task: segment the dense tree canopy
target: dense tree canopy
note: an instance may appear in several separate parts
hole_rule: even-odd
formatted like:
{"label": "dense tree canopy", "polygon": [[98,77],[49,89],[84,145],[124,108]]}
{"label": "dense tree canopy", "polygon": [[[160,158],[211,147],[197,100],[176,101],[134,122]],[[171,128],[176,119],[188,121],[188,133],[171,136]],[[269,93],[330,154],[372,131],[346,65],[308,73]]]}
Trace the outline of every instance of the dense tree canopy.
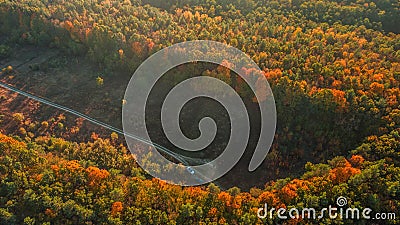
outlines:
{"label": "dense tree canopy", "polygon": [[[109,139],[102,139],[92,134],[92,141],[71,142],[66,140],[79,130],[79,126],[64,126],[64,118],[60,117],[42,122],[31,121],[28,115],[12,112],[12,126],[0,136],[0,224],[213,224],[252,224],[263,223],[257,216],[257,209],[266,203],[287,208],[313,206],[321,208],[334,202],[339,195],[347,196],[352,206],[369,206],[375,211],[396,212],[399,216],[400,116],[400,31],[397,23],[400,19],[399,1],[393,0],[376,1],[368,0],[259,1],[247,0],[181,0],[166,1],[152,0],[92,0],[24,0],[18,1],[0,0],[0,60],[10,57],[18,46],[32,45],[59,49],[71,58],[83,57],[112,76],[130,75],[144,59],[160,49],[182,41],[202,39],[224,42],[245,52],[260,66],[271,85],[276,101],[278,113],[278,125],[274,144],[264,164],[280,167],[275,171],[263,171],[259,184],[266,184],[264,188],[253,188],[242,192],[236,188],[221,191],[217,186],[183,188],[166,184],[150,177],[139,168],[115,134]],[[228,81],[232,76],[222,68],[209,67],[203,70],[203,75],[217,77],[232,83],[242,96],[248,93],[241,81]],[[0,73],[5,76],[15,73],[12,67],[5,67]],[[339,224],[344,221],[321,219],[321,224]],[[103,77],[99,76],[95,81],[100,89],[104,84]],[[280,221],[275,217],[266,223],[274,224]],[[292,223],[308,223],[300,219]],[[291,178],[276,179],[287,175]],[[400,220],[387,222],[397,224]]]}
{"label": "dense tree canopy", "polygon": [[[335,157],[326,164],[305,164],[306,171],[301,177],[294,179],[289,178],[267,183],[263,189],[254,188],[247,192],[242,192],[237,188],[222,190],[212,184],[207,187],[190,187],[184,188],[168,184],[148,177],[136,166],[132,157],[113,147],[108,139],[98,139],[94,142],[77,144],[54,138],[39,137],[33,142],[22,141],[0,133],[0,174],[1,178],[0,189],[0,220],[2,224],[21,224],[29,220],[39,224],[202,224],[206,223],[231,224],[261,224],[262,220],[257,218],[256,211],[266,203],[273,207],[296,208],[311,207],[318,209],[334,204],[337,197],[341,195],[348,197],[350,206],[369,207],[376,212],[392,212],[399,213],[399,181],[400,169],[387,160],[367,161],[360,155],[353,155],[349,158]],[[325,224],[337,224],[325,218],[318,221]],[[97,159],[100,151],[102,155],[101,159],[107,158],[107,164]],[[279,221],[275,214],[272,220],[266,220],[271,224]]]}

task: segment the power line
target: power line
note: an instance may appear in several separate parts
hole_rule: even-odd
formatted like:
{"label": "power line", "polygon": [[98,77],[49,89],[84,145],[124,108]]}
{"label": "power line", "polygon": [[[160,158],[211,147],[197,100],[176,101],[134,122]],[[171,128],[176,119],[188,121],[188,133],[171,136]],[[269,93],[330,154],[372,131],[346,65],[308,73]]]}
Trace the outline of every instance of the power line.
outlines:
{"label": "power line", "polygon": [[[67,107],[58,104],[50,101],[41,97],[36,96],[27,92],[23,91],[3,82],[0,82],[0,86],[10,91],[14,92],[31,99],[35,100],[39,102],[69,113],[82,118],[92,123],[125,136],[141,142],[154,147],[183,164],[187,169],[190,168],[195,172],[194,168],[191,168],[187,160],[195,162],[198,159],[190,158],[178,154],[161,145],[132,134],[124,132],[123,130],[117,128],[98,120],[87,115]],[[196,171],[195,174],[191,174],[202,180],[203,178],[207,179],[207,177],[203,175],[200,171]],[[222,186],[215,182],[214,183],[218,185],[222,188]]]}
{"label": "power line", "polygon": [[117,133],[141,142],[151,146],[153,146],[172,157],[177,160],[181,163],[187,166],[189,164],[182,156],[178,155],[165,147],[135,135],[127,133],[122,130],[117,128],[98,120],[88,116],[88,115],[82,113],[67,107],[58,104],[37,96],[31,94],[27,92],[25,92],[10,85],[0,82],[0,87],[2,87],[9,90],[24,96],[35,100],[42,103],[53,107],[72,114],[76,116],[80,117],[92,123]]}

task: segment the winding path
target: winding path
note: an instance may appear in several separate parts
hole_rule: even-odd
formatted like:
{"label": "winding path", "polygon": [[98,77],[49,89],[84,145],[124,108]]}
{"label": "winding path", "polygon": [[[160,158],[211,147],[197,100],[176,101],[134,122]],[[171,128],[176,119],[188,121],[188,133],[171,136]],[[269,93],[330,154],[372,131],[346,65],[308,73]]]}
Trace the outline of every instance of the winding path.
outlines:
{"label": "winding path", "polygon": [[[16,88],[6,83],[0,82],[0,87],[4,88],[10,91],[14,92],[31,99],[35,100],[39,102],[69,113],[82,118],[92,123],[112,131],[125,136],[141,142],[148,145],[153,146],[162,152],[173,158],[188,168],[190,168],[190,162],[200,164],[207,163],[207,160],[189,157],[178,154],[168,149],[163,146],[132,134],[126,133],[122,130],[117,128],[98,120],[91,117],[87,115],[72,109],[52,102],[43,98],[33,95],[29,93]],[[193,173],[188,172],[195,176],[199,179],[203,179],[205,177],[197,171]],[[191,170],[194,171],[192,167]]]}

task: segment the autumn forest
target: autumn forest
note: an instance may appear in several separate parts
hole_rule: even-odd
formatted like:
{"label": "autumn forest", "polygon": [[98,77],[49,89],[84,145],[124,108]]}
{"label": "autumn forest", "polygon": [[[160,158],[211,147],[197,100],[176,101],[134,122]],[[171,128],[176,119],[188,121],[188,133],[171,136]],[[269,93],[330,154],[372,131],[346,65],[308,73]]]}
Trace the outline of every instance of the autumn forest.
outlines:
{"label": "autumn forest", "polygon": [[[0,224],[28,224],[239,224],[400,224],[400,37],[400,3],[396,0],[204,0],[18,0],[0,0],[0,82],[68,107],[121,129],[121,108],[124,103],[124,90],[131,76],[142,62],[157,51],[177,43],[194,40],[213,40],[235,47],[247,54],[260,68],[270,84],[275,100],[277,115],[276,132],[272,146],[262,165],[252,173],[246,170],[256,139],[251,137],[243,159],[225,176],[209,184],[191,187],[172,185],[151,176],[140,167],[126,145],[124,136],[91,123],[84,119],[17,94],[5,88],[0,89]],[[286,209],[312,207],[319,209],[335,204],[339,195],[347,198],[347,206],[371,208],[373,212],[393,212],[398,218],[378,220],[331,218],[301,218],[282,220],[276,213],[270,218],[259,218],[256,211],[266,203],[271,207]],[[181,75],[192,74],[215,77],[233,86],[246,103],[253,124],[259,121],[257,105],[247,86],[224,66],[194,63],[180,66],[168,72],[163,79],[168,85],[159,84],[156,89],[163,94],[167,86],[178,84]],[[197,121],[210,113],[208,107],[219,108],[205,100],[181,117],[186,121]],[[152,139],[172,149],[155,121],[150,121]],[[226,141],[225,132],[221,131],[222,137],[206,150],[209,157],[216,157]],[[218,111],[213,116],[220,120],[219,127],[230,130],[225,114]],[[197,137],[199,130],[190,123],[182,129],[191,137]],[[251,136],[259,135],[259,127],[254,126]]]}

